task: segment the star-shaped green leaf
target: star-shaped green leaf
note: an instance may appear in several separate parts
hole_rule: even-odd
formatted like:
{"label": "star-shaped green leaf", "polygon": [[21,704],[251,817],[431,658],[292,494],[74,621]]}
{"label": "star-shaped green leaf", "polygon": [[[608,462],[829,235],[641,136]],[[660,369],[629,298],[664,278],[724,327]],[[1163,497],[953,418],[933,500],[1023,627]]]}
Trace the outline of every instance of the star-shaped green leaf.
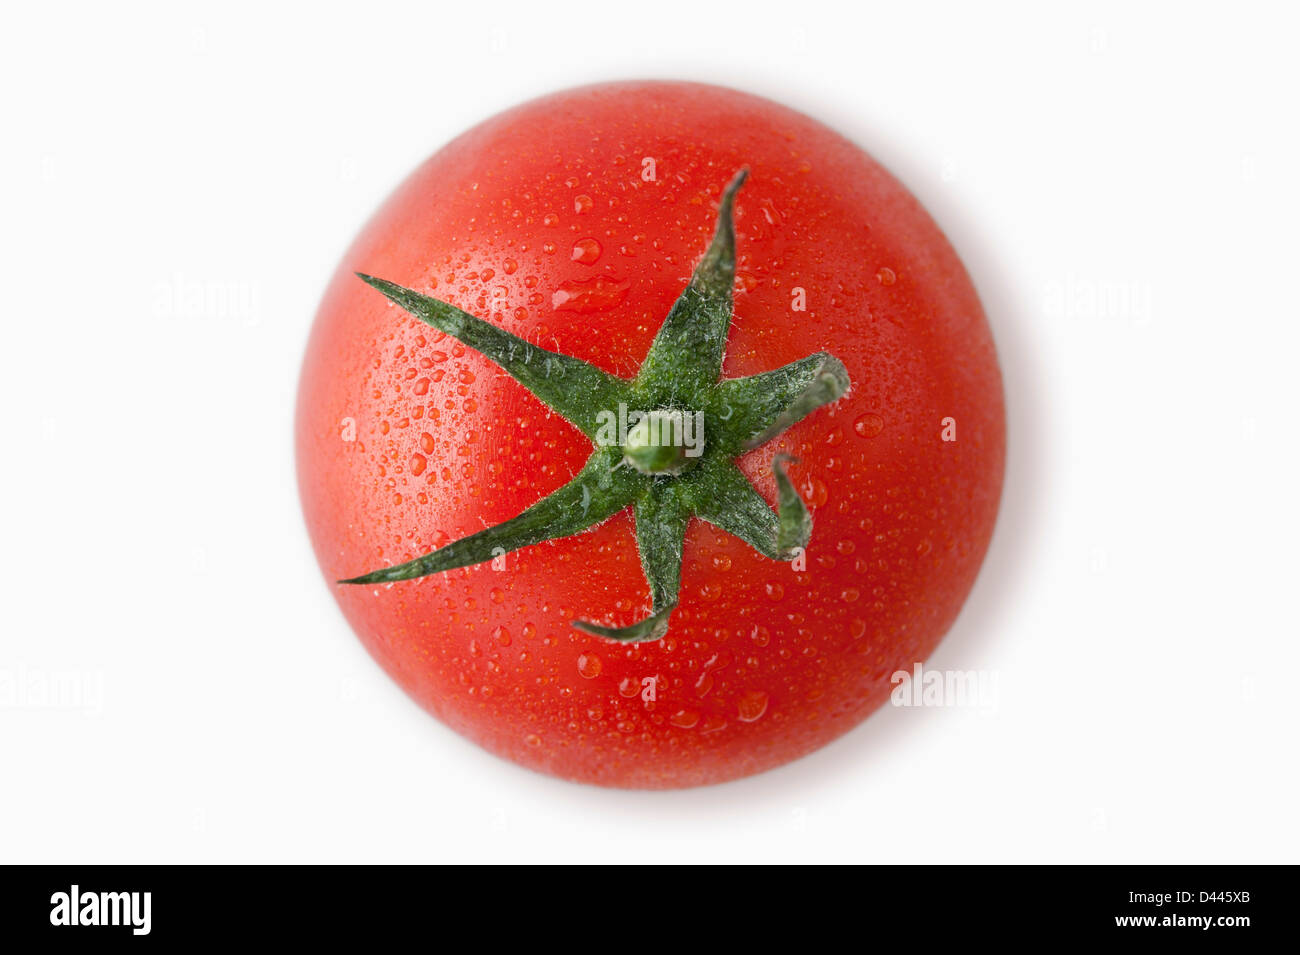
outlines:
{"label": "star-shaped green leaf", "polygon": [[339,582],[361,584],[402,581],[487,561],[505,552],[581,532],[632,506],[639,551],[650,594],[650,615],[623,628],[574,620],[576,628],[614,641],[633,642],[662,638],[679,599],[683,540],[692,515],[737,536],[768,558],[789,561],[808,545],[812,526],[810,514],[784,471],[785,454],[772,462],[778,489],[777,511],[772,509],[735,464],[735,458],[763,444],[849,389],[846,368],[830,354],[818,353],[777,369],[745,378],[719,380],[732,313],[735,272],[734,200],[748,173],[743,169],[723,191],[715,235],[687,286],[670,311],[634,380],[622,380],[578,359],[542,349],[456,307],[367,274],[359,276],[409,313],[485,355],[592,440],[597,447],[575,478],[513,518],[410,561]]}

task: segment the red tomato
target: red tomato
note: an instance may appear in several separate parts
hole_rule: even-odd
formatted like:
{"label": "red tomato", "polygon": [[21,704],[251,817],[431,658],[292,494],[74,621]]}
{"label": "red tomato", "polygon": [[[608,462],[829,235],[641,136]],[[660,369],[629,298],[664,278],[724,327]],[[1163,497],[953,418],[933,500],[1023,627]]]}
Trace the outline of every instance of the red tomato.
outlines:
{"label": "red tomato", "polygon": [[[926,658],[952,623],[975,579],[997,516],[1004,457],[1004,402],[994,346],[979,301],[955,252],[917,201],[872,158],[827,127],[775,103],[731,90],[685,83],[639,82],[586,87],[527,103],[484,122],[430,157],[385,203],[346,254],[324,297],[305,357],[297,409],[298,472],[307,527],[337,600],[369,651],[405,690],[445,724],[505,758],[565,778],[612,786],[666,789],[724,781],[784,764],[848,731],[889,698],[891,674]],[[592,452],[592,442],[484,356],[396,308],[353,274],[366,272],[454,304],[529,341],[630,379],[711,240],[722,186],[743,166],[751,176],[736,200],[735,312],[722,375],[756,375],[824,349],[845,363],[852,389],[738,462],[769,502],[774,502],[773,455],[791,454],[790,475],[813,515],[814,531],[803,562],[780,563],[697,518],[686,529],[679,605],[663,638],[624,645],[573,628],[575,618],[623,625],[643,617],[649,604],[631,517],[626,511],[585,533],[515,551],[493,561],[402,582],[352,586],[332,582],[414,558],[514,516],[571,479]]]}

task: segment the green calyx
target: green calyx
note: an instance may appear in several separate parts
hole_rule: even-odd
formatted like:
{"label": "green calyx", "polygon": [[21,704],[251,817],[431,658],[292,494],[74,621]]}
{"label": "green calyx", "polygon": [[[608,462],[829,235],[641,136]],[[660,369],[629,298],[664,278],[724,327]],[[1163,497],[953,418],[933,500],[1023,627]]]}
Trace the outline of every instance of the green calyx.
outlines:
{"label": "green calyx", "polygon": [[775,513],[734,462],[737,457],[766,443],[803,418],[845,394],[850,384],[843,364],[825,352],[746,378],[720,380],[723,354],[732,318],[735,265],[734,199],[748,174],[743,169],[723,191],[715,235],[686,289],[673,305],[634,380],[620,379],[578,359],[539,348],[451,305],[372,276],[359,276],[412,315],[484,354],[593,441],[595,448],[587,463],[568,483],[509,520],[460,539],[406,563],[374,571],[339,583],[368,584],[402,581],[480,563],[519,548],[579,533],[632,506],[638,547],[650,595],[650,614],[638,623],[619,627],[574,620],[575,628],[623,643],[662,638],[678,602],[684,537],[692,515],[738,537],[769,559],[792,561],[808,545],[813,521],[785,471],[786,455],[777,455],[772,465],[779,495]]}

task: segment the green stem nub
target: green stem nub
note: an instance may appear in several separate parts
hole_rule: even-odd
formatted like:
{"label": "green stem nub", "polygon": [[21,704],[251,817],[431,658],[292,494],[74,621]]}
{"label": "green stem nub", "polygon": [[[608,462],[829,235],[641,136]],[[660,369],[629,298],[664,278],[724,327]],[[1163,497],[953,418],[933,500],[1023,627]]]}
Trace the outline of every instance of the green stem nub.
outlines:
{"label": "green stem nub", "polygon": [[687,414],[679,410],[665,409],[644,413],[628,431],[626,441],[622,448],[624,461],[642,474],[672,476],[679,475],[692,468],[698,461],[703,449],[702,414]]}

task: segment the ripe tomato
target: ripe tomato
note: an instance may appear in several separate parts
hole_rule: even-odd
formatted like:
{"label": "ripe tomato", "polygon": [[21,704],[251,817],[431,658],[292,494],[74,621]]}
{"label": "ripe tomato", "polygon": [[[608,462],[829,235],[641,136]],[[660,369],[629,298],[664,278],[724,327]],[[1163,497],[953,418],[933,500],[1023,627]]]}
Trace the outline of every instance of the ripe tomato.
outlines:
{"label": "ripe tomato", "polygon": [[[670,788],[725,781],[794,760],[852,728],[889,697],[891,674],[926,658],[953,621],[974,580],[994,526],[1003,476],[1004,418],[1000,375],[989,328],[963,267],[939,229],[910,194],[862,150],[804,115],[737,91],[695,84],[642,82],[593,86],[552,95],[500,114],[459,137],[419,167],[382,207],[346,254],[325,295],[306,351],[297,410],[298,471],[306,522],[321,565],[345,614],[371,653],[404,689],[444,723],[505,758],[565,778],[612,786]],[[712,524],[691,518],[681,550],[680,600],[659,639],[622,644],[573,627],[576,618],[622,627],[644,617],[650,602],[628,509],[583,533],[496,555],[486,562],[397,582],[332,583],[416,558],[512,518],[569,482],[593,453],[591,440],[481,353],[395,306],[353,274],[367,273],[452,304],[531,343],[631,380],[711,241],[723,186],[743,167],[751,176],[735,200],[735,318],[727,333],[723,378],[755,376],[825,350],[847,368],[850,390],[737,462],[769,503],[778,498],[773,460],[790,455],[789,474],[814,520],[811,542],[790,564],[774,561]]]}

